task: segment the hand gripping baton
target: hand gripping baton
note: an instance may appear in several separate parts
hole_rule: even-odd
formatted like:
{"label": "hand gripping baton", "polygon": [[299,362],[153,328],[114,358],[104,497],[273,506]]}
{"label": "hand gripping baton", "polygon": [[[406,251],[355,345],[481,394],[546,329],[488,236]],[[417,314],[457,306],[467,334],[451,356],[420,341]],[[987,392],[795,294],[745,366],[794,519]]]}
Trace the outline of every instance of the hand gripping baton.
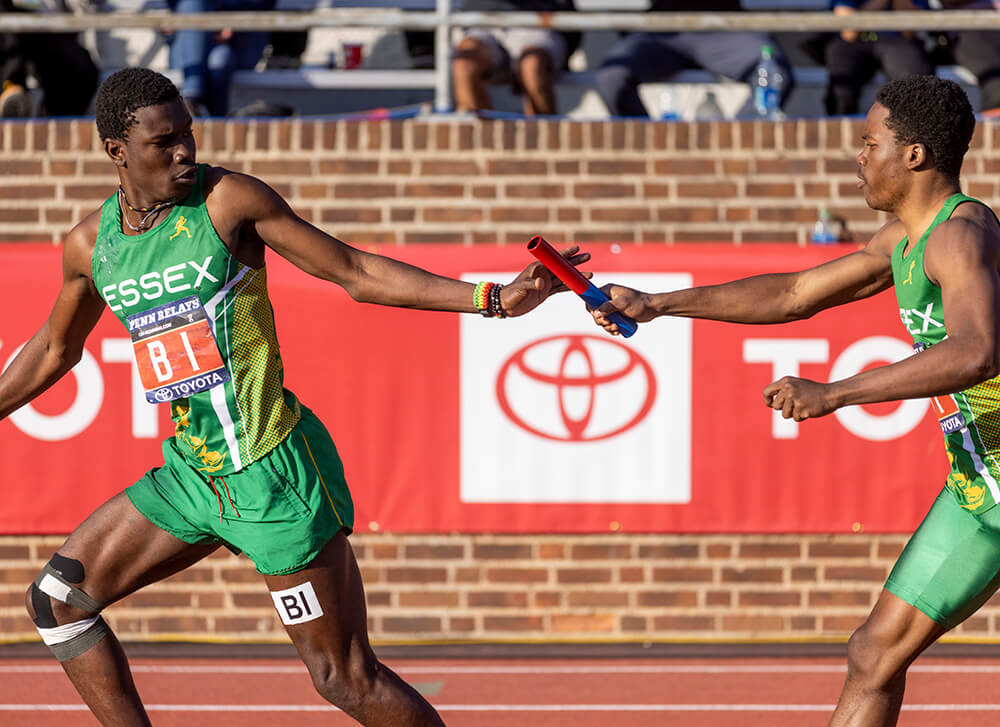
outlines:
{"label": "hand gripping baton", "polygon": [[[610,300],[603,292],[592,283],[540,236],[535,236],[528,241],[527,248],[543,265],[595,310]],[[620,332],[625,338],[630,337],[637,331],[637,322],[617,312],[605,314],[609,320],[617,324]]]}

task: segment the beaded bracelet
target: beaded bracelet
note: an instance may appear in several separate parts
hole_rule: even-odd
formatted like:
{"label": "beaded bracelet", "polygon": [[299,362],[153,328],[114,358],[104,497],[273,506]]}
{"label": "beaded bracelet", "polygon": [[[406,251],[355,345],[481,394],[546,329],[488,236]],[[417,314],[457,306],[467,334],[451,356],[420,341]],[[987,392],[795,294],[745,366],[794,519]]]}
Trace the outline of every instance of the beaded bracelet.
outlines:
{"label": "beaded bracelet", "polygon": [[474,304],[477,310],[485,317],[505,318],[500,301],[500,292],[503,286],[494,282],[481,281],[475,286],[474,293]]}

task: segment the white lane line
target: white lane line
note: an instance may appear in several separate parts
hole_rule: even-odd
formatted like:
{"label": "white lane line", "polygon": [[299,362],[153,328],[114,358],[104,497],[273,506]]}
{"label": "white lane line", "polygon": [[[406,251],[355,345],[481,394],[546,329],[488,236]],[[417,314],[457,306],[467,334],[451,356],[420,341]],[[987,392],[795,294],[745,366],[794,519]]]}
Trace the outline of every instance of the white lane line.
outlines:
{"label": "white lane line", "polygon": [[[773,674],[844,673],[847,669],[845,664],[817,665],[700,665],[694,664],[672,665],[412,665],[389,663],[397,673],[442,675],[481,674],[708,674],[753,673]],[[178,665],[148,665],[138,664],[131,667],[132,673],[171,674],[303,674],[307,671],[303,665],[206,665],[200,664]],[[917,665],[910,667],[909,673],[980,673],[989,674],[1000,673],[1000,664],[994,665]],[[0,673],[62,673],[62,668],[57,664],[33,665],[0,665]]]}
{"label": "white lane line", "polygon": [[[835,705],[815,704],[584,704],[575,703],[571,704],[445,704],[435,705],[436,710],[444,712],[690,712],[832,712]],[[289,705],[151,704],[146,706],[147,711],[166,712],[221,712],[244,713],[269,712],[321,712],[340,711],[329,705]],[[921,704],[917,705],[903,705],[902,711],[939,712],[963,712],[1000,711],[1000,704]],[[82,704],[0,704],[0,712],[85,712],[88,708]]]}

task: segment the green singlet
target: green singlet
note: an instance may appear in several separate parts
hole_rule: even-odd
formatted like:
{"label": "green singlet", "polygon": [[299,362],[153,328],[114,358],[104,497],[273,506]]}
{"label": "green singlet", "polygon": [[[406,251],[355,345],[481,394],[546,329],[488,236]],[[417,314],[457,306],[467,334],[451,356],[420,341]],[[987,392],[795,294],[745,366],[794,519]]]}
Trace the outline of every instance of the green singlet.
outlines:
{"label": "green singlet", "polygon": [[204,165],[199,165],[197,182],[186,199],[173,206],[163,222],[137,236],[122,233],[122,204],[117,193],[104,202],[92,261],[94,285],[130,334],[136,366],[149,402],[169,403],[175,434],[163,443],[165,466],[152,470],[126,491],[136,508],[153,523],[188,543],[220,542],[250,555],[261,573],[291,572],[305,566],[339,529],[351,530],[353,507],[337,451],[321,422],[283,386],[283,370],[266,283],[266,269],[245,266],[234,258],[217,234],[206,210],[203,192]]}
{"label": "green singlet", "polygon": [[[934,397],[931,401],[943,432],[950,470],[943,490],[901,554],[886,583],[885,589],[917,608],[945,628],[953,628],[979,608],[1000,587],[1000,508],[995,507],[1000,500],[1000,376],[950,395]],[[913,339],[913,347],[917,353],[946,339],[941,289],[927,278],[924,267],[925,245],[932,230],[951,216],[957,206],[963,203],[984,204],[960,193],[950,197],[917,243],[911,246],[905,236],[893,251],[891,263],[901,320]]]}

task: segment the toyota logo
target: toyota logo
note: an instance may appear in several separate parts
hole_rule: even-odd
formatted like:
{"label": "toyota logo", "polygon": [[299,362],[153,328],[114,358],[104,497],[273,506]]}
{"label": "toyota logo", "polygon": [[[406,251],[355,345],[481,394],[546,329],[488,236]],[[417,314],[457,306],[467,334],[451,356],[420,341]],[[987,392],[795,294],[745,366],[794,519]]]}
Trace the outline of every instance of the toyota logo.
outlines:
{"label": "toyota logo", "polygon": [[[607,337],[576,334],[566,334],[540,339],[517,350],[502,366],[496,379],[496,395],[502,411],[517,426],[537,436],[557,441],[580,442],[608,439],[624,432],[640,423],[651,410],[656,398],[656,383],[652,366],[633,349]],[[614,407],[616,416],[604,417],[594,411],[599,408]]]}

